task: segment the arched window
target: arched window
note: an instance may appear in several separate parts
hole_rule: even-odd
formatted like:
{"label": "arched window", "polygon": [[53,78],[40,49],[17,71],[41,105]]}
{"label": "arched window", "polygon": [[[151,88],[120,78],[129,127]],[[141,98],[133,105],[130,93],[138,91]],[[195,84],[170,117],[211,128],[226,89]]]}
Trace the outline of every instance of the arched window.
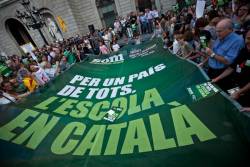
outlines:
{"label": "arched window", "polygon": [[13,18],[9,18],[11,19],[7,19],[5,23],[7,31],[11,34],[16,41],[19,46],[26,44],[30,42],[34,45],[32,46],[36,46],[36,45],[32,39],[28,32],[25,28],[23,24],[17,20]]}

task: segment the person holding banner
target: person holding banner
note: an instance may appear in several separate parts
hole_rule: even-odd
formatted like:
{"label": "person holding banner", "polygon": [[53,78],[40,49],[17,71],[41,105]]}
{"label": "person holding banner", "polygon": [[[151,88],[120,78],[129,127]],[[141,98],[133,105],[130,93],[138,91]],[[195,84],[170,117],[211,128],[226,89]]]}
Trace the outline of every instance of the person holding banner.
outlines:
{"label": "person holding banner", "polygon": [[7,104],[13,102],[15,103],[18,99],[18,94],[14,92],[14,89],[12,85],[9,81],[3,81],[1,84],[0,99],[0,105],[5,104]]}
{"label": "person holding banner", "polygon": [[249,83],[237,91],[233,94],[230,96],[234,99],[240,102],[243,106],[244,107],[240,110],[246,112],[250,112],[250,106],[249,102],[250,96],[250,81]]}
{"label": "person holding banner", "polygon": [[29,92],[25,92],[21,94],[16,93],[14,89],[13,85],[10,81],[6,80],[5,80],[1,83],[0,98],[0,105],[8,104],[11,103],[15,103],[22,98],[27,96],[31,93]]}
{"label": "person holding banner", "polygon": [[14,102],[15,104],[16,100],[15,97],[11,96],[11,95],[0,90],[0,105],[9,104],[9,103]]}
{"label": "person holding banner", "polygon": [[[206,50],[205,48],[207,55],[209,55],[208,67],[209,65],[208,71],[208,75],[210,78],[214,78],[220,75],[229,65],[233,63],[239,52],[244,46],[244,41],[242,37],[233,32],[233,25],[231,20],[229,19],[222,19],[216,26],[216,31],[218,38],[214,43],[211,49],[207,47]],[[227,84],[228,83],[224,82],[219,84],[219,86],[223,88],[226,88]]]}
{"label": "person holding banner", "polygon": [[[39,86],[42,86],[49,82],[50,80],[49,76],[46,74],[44,69],[39,66],[34,65],[30,65],[30,70],[36,81]],[[48,62],[47,62],[44,67],[45,67],[47,63],[50,63]]]}
{"label": "person holding banner", "polygon": [[[249,103],[250,95],[250,46],[250,31],[249,29],[246,35],[245,40],[246,47],[241,50],[238,57],[236,58],[235,62],[231,65],[220,75],[212,80],[212,82],[217,83],[222,80],[223,80],[227,77],[233,78],[232,79],[233,83],[232,84],[233,88],[234,88],[238,87],[237,91],[234,92],[231,96],[233,99],[238,100],[240,104],[246,107],[250,107],[250,101]],[[227,84],[231,85],[231,82]],[[248,108],[248,111],[250,111],[250,108]]]}

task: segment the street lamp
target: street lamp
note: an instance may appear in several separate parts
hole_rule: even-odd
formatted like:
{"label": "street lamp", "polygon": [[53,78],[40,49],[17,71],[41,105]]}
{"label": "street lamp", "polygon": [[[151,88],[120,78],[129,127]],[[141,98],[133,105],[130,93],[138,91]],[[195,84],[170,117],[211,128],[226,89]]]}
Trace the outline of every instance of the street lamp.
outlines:
{"label": "street lamp", "polygon": [[42,37],[45,44],[49,44],[48,43],[41,30],[41,29],[45,24],[45,20],[43,14],[41,14],[40,10],[33,6],[31,8],[30,1],[28,0],[21,0],[21,4],[25,9],[25,11],[23,12],[16,10],[16,17],[20,19],[21,20],[23,24],[25,24],[28,29],[32,28],[33,29],[37,29]]}

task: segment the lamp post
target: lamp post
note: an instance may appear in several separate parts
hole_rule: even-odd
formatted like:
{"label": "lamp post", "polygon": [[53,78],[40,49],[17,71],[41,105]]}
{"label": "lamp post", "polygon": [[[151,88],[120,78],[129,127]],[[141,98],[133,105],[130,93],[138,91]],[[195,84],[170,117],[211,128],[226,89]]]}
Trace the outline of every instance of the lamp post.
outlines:
{"label": "lamp post", "polygon": [[25,9],[26,10],[22,12],[18,10],[16,10],[16,16],[21,20],[23,24],[25,24],[28,29],[32,28],[33,29],[37,29],[43,40],[45,44],[49,44],[48,43],[41,30],[41,28],[45,25],[45,21],[43,15],[44,14],[41,14],[40,10],[33,6],[31,8],[30,1],[31,0],[21,0],[21,4]]}

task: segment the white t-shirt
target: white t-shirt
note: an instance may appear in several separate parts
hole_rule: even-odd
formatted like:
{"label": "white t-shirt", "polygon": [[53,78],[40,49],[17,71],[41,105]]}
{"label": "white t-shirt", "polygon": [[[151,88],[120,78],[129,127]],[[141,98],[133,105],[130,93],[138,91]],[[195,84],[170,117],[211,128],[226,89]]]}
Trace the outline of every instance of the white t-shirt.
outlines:
{"label": "white t-shirt", "polygon": [[173,53],[176,54],[177,54],[180,49],[180,45],[178,41],[175,39],[173,45]]}
{"label": "white t-shirt", "polygon": [[39,70],[35,72],[34,71],[35,78],[38,83],[38,85],[41,85],[39,86],[46,84],[50,80],[48,76],[42,68],[39,68]]}
{"label": "white t-shirt", "polygon": [[135,39],[135,44],[137,45],[141,44],[141,40],[140,37]]}
{"label": "white t-shirt", "polygon": [[158,18],[159,16],[159,12],[157,10],[153,10],[152,13],[152,15],[155,17],[153,18]]}
{"label": "white t-shirt", "polygon": [[50,55],[52,58],[55,58],[56,54],[53,50],[52,52],[51,50]]}
{"label": "white t-shirt", "polygon": [[3,92],[3,97],[0,98],[0,105],[8,104],[12,102],[15,102],[17,100],[15,98],[7,93]]}
{"label": "white t-shirt", "polygon": [[89,40],[87,38],[86,40],[85,38],[84,43],[87,45],[88,49],[92,49],[92,47]]}
{"label": "white t-shirt", "polygon": [[120,22],[116,21],[115,23],[114,21],[114,28],[115,32],[122,30],[121,29],[121,27]]}
{"label": "white t-shirt", "polygon": [[112,47],[113,51],[116,51],[114,52],[119,51],[120,47],[118,44],[113,44]]}
{"label": "white t-shirt", "polygon": [[45,68],[44,72],[45,70],[45,72],[49,77],[50,78],[54,78],[56,73],[56,69],[54,68]]}

